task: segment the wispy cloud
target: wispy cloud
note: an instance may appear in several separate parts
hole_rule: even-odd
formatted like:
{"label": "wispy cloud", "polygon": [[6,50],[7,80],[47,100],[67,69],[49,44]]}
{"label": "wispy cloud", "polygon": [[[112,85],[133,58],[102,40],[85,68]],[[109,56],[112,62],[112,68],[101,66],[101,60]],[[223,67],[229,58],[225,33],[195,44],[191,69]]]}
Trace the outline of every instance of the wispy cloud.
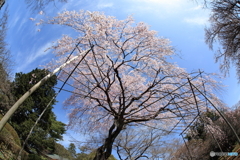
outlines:
{"label": "wispy cloud", "polygon": [[16,25],[16,23],[17,25],[20,18],[20,15],[17,16],[16,15],[14,19],[11,19],[10,23],[9,24],[10,28],[14,28]]}
{"label": "wispy cloud", "polygon": [[208,17],[195,17],[191,18],[186,18],[185,17],[184,22],[195,25],[206,25],[208,22]]}
{"label": "wispy cloud", "polygon": [[[16,72],[22,72],[24,70],[30,65],[34,62],[39,59],[41,63],[42,59],[39,58],[43,58],[44,59],[43,57],[48,54],[49,54],[50,50],[45,50],[49,48],[52,44],[53,43],[49,42],[47,43],[36,49],[31,49],[33,50],[29,52],[32,54],[28,54],[29,55],[24,59],[26,60],[22,59],[18,61],[20,62],[17,63],[21,63],[16,70],[18,71]],[[19,53],[19,54],[23,55],[27,55],[27,54]],[[24,62],[24,63],[21,62],[25,61]]]}
{"label": "wispy cloud", "polygon": [[28,58],[27,60],[27,64],[29,64],[33,62],[37,59],[48,54],[50,51],[51,50],[45,50],[48,49],[52,44],[53,43],[49,42],[45,44],[39,48],[38,48],[36,53],[32,53]]}
{"label": "wispy cloud", "polygon": [[185,0],[139,0],[141,1],[151,3],[158,3],[159,4],[172,6],[181,5],[179,4]]}
{"label": "wispy cloud", "polygon": [[98,9],[102,9],[109,8],[113,7],[113,3],[99,3],[97,6]]}
{"label": "wispy cloud", "polygon": [[179,19],[191,11],[186,10],[186,8],[192,8],[197,6],[193,3],[189,2],[189,0],[128,0],[131,5],[128,5],[130,6],[124,9],[128,11],[127,12],[131,14],[131,13],[154,14],[152,15],[157,17],[155,18],[166,19],[171,18]]}
{"label": "wispy cloud", "polygon": [[199,6],[195,6],[187,10],[193,11],[202,10],[203,9],[203,5],[197,5]]}

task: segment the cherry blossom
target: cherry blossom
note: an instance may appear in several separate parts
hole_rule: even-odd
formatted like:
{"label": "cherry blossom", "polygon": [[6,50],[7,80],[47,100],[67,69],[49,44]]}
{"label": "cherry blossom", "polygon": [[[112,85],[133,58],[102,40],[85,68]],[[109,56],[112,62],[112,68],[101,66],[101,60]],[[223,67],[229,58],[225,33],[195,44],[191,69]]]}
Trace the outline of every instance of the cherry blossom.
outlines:
{"label": "cherry blossom", "polygon": [[[156,31],[150,30],[150,27],[143,22],[135,23],[132,17],[128,17],[124,20],[118,20],[114,17],[105,15],[99,12],[81,11],[65,11],[57,16],[46,20],[42,20],[37,24],[56,24],[65,26],[74,30],[78,36],[72,37],[64,34],[61,39],[57,41],[55,45],[51,47],[56,58],[50,63],[46,67],[51,70],[65,62],[71,52],[71,56],[79,55],[82,51],[92,48],[91,50],[73,73],[67,84],[73,88],[71,96],[65,101],[65,108],[69,110],[69,127],[81,132],[89,134],[95,134],[98,132],[104,132],[109,134],[102,146],[98,148],[96,159],[102,156],[106,158],[111,154],[112,146],[115,139],[127,125],[133,124],[138,127],[138,123],[149,125],[155,125],[158,123],[167,124],[166,128],[173,127],[185,117],[190,119],[196,116],[199,111],[203,111],[210,106],[206,106],[206,100],[202,94],[203,93],[218,106],[223,104],[215,95],[215,90],[219,85],[218,81],[212,79],[210,75],[199,72],[189,74],[182,68],[173,63],[167,61],[175,55],[169,40],[158,36]],[[82,56],[74,61],[63,70],[59,76],[59,80],[65,81],[73,69],[78,63]],[[203,92],[200,92],[191,87],[189,81],[196,87]]]}

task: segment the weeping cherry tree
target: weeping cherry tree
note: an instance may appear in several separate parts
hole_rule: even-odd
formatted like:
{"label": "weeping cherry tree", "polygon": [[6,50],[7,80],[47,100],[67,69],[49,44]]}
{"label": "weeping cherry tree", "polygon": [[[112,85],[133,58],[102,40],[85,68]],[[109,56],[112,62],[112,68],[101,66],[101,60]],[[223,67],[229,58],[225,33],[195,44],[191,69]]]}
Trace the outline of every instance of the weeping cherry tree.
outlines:
{"label": "weeping cherry tree", "polygon": [[[148,126],[171,128],[173,129],[184,120],[186,122],[192,119],[201,111],[206,110],[206,101],[202,95],[204,93],[212,103],[217,106],[222,105],[221,101],[214,95],[215,90],[219,86],[218,82],[212,79],[209,75],[202,73],[187,73],[184,69],[169,61],[175,54],[168,39],[157,36],[157,32],[149,29],[149,26],[141,22],[136,24],[131,16],[123,20],[118,20],[114,17],[105,15],[99,12],[79,11],[66,11],[50,19],[40,21],[37,25],[46,24],[50,24],[66,26],[76,32],[74,38],[64,34],[51,48],[57,58],[47,65],[47,68],[51,70],[63,63],[69,58],[77,55],[83,51],[92,48],[81,63],[79,63],[81,56],[65,68],[57,78],[61,81],[65,81],[68,76],[71,76],[67,83],[72,89],[67,89],[72,94],[64,103],[69,112],[69,128],[88,135],[98,135],[98,133],[105,133],[106,137],[103,137],[103,143],[98,145],[95,160],[106,160],[111,154],[116,138],[123,132],[126,127],[131,126],[138,127],[143,125]],[[75,67],[75,71],[70,75],[73,70]],[[68,55],[72,52],[71,56]]]}

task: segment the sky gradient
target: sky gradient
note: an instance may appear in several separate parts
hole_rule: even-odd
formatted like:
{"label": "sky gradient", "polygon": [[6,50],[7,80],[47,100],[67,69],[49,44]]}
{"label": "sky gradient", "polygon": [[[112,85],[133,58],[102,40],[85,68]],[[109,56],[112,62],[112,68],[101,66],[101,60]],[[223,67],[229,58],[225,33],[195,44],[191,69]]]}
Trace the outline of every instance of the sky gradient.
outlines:
{"label": "sky gradient", "polygon": [[[123,0],[119,1],[115,0],[71,0],[67,3],[57,3],[48,5],[44,10],[43,15],[39,15],[38,11],[32,12],[26,5],[24,0],[18,1],[17,3],[13,0],[9,0],[4,7],[8,6],[9,12],[9,16],[7,42],[11,51],[15,64],[13,73],[21,72],[26,73],[49,62],[53,57],[51,50],[46,50],[51,46],[53,42],[60,38],[64,34],[75,35],[68,28],[64,28],[60,26],[48,25],[38,26],[34,25],[43,17],[51,17],[55,16],[60,12],[66,10],[82,10],[99,11],[103,12],[107,15],[115,16],[119,20],[124,19],[129,15],[133,16],[136,22],[143,22],[148,24],[151,30],[157,30],[159,36],[169,39],[176,52],[179,56],[174,57],[171,61],[178,64],[180,67],[184,68],[189,72],[200,69],[208,73],[220,73],[219,68],[219,64],[216,64],[214,58],[214,52],[209,49],[204,40],[204,28],[209,25],[208,20],[210,11],[206,9],[203,9],[201,5],[192,0]],[[223,92],[218,96],[230,107],[238,102],[240,98],[240,91],[235,72],[233,66],[230,71],[230,76],[226,77],[222,82],[226,86]],[[68,94],[63,91],[57,98],[59,102],[55,107],[54,111],[57,116],[57,119],[67,124],[67,114],[62,108],[62,101],[67,98]],[[65,139],[62,143],[67,146],[68,142],[69,136],[64,136]],[[36,21],[31,21],[30,18],[36,19]],[[68,133],[74,136],[72,132]]]}

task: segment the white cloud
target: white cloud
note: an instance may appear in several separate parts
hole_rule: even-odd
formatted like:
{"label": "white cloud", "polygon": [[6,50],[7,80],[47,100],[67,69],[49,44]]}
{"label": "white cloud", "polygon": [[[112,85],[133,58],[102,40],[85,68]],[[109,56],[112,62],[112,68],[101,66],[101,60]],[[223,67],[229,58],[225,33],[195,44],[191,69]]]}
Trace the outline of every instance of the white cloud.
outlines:
{"label": "white cloud", "polygon": [[173,6],[179,5],[185,0],[139,0],[142,1],[150,3],[158,3],[159,4]]}
{"label": "white cloud", "polygon": [[206,8],[204,9],[204,6],[202,5],[199,5],[191,7],[185,10],[190,11],[197,11],[204,10],[202,9],[207,10]]}
{"label": "white cloud", "polygon": [[195,25],[206,25],[208,21],[208,17],[195,17],[191,18],[186,18],[185,17],[184,22]]}
{"label": "white cloud", "polygon": [[128,6],[130,7],[126,7],[127,13],[131,14],[134,13],[141,13],[145,15],[150,14],[152,14],[157,17],[156,18],[165,19],[172,18],[170,19],[176,18],[174,19],[179,19],[183,17],[189,13],[191,11],[188,9],[193,8],[197,6],[192,2],[188,0],[129,0],[130,4],[132,4]]}
{"label": "white cloud", "polygon": [[17,25],[20,18],[20,16],[15,16],[13,20],[12,18],[9,26],[11,27],[9,28],[14,28],[16,25],[16,23]]}
{"label": "white cloud", "polygon": [[[53,44],[50,42],[47,43],[37,49],[31,49],[33,50],[29,53],[33,53],[26,56],[26,57],[24,60],[22,56],[21,57],[21,58],[18,63],[19,63],[18,68],[16,68],[16,72],[22,72],[32,63],[38,59],[48,54],[49,54],[50,50],[45,51],[47,50],[45,49],[47,49]],[[22,55],[25,55],[23,54],[25,53],[18,53],[18,55]],[[40,63],[42,60],[41,58]],[[26,55],[27,55],[26,53],[25,56]]]}
{"label": "white cloud", "polygon": [[186,6],[186,2],[188,1],[184,0],[131,0],[135,2],[135,3],[139,3],[143,2],[150,5],[157,7],[158,9],[162,9],[162,8],[170,10],[178,8],[179,9],[184,6]]}
{"label": "white cloud", "polygon": [[98,4],[97,8],[102,9],[109,8],[113,7],[113,3],[101,3],[99,4]]}
{"label": "white cloud", "polygon": [[52,43],[50,42],[49,42],[45,44],[39,48],[38,48],[36,53],[32,53],[27,59],[27,64],[29,64],[33,62],[37,59],[48,54],[50,51],[51,50],[45,50],[48,49],[50,46],[51,48]]}

